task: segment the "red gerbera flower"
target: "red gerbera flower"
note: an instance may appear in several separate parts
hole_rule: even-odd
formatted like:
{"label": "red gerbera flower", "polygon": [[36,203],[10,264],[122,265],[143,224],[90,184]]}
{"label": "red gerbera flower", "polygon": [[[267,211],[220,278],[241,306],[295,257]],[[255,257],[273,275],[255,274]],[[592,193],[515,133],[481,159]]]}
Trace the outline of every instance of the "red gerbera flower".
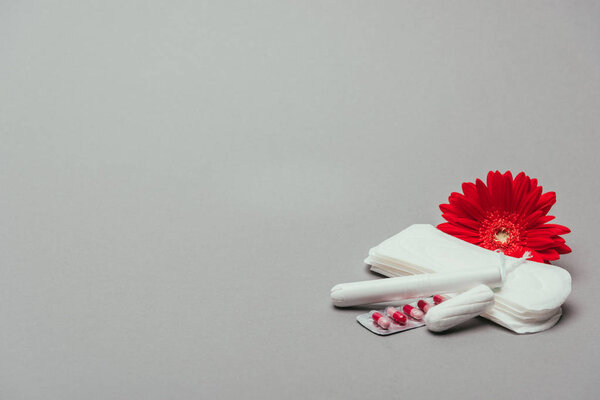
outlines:
{"label": "red gerbera flower", "polygon": [[555,217],[546,215],[556,200],[555,192],[542,193],[542,187],[538,185],[537,179],[532,179],[522,172],[513,179],[511,172],[502,173],[490,171],[487,176],[487,185],[478,178],[475,183],[462,183],[463,194],[453,192],[449,198],[449,204],[440,204],[443,218],[448,221],[437,226],[439,230],[490,250],[502,250],[506,255],[520,257],[528,250],[532,255],[531,260],[548,263],[571,251],[560,236],[571,232],[567,227],[555,224],[547,224]]}

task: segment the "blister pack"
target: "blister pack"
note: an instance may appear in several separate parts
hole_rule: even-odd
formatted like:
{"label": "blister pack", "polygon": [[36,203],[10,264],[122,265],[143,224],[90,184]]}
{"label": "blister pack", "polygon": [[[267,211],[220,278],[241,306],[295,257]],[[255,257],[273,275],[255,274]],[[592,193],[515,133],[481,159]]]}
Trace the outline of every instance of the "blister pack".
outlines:
{"label": "blister pack", "polygon": [[385,336],[424,326],[424,316],[431,307],[445,300],[445,297],[436,294],[436,296],[425,298],[402,304],[397,307],[387,307],[383,310],[374,310],[357,316],[357,321],[364,327],[375,334]]}

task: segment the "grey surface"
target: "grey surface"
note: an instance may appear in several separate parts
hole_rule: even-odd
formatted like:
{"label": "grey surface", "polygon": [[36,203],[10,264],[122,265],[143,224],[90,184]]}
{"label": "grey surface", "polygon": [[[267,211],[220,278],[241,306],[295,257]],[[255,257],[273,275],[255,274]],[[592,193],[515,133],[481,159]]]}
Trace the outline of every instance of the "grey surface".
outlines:
{"label": "grey surface", "polygon": [[[596,398],[599,361],[598,190],[600,107],[600,6],[593,2],[350,2],[191,2],[155,3],[7,2],[0,3],[0,398],[5,399],[105,399],[288,398],[352,399],[397,397],[459,399],[564,398]],[[537,335],[519,336],[481,319],[445,335],[434,335],[422,329],[382,338],[368,332],[354,321],[360,310],[332,309],[327,293],[334,283],[373,278],[362,262],[369,248],[413,223],[441,223],[438,205],[464,181],[484,176],[489,169],[525,171],[559,196],[551,214],[574,231],[565,238],[575,251],[559,262],[573,274],[573,291],[557,327]]]}

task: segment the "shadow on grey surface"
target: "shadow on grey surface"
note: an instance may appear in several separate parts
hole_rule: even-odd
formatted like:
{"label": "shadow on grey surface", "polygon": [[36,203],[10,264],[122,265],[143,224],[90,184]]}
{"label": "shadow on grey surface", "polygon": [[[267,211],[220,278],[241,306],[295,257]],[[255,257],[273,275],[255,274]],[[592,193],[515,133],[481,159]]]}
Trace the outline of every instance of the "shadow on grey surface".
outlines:
{"label": "shadow on grey surface", "polygon": [[[373,310],[380,310],[384,308],[386,308],[379,305],[370,305],[372,304],[354,306],[350,307],[338,307],[332,304],[330,304],[330,308],[337,311],[350,312],[362,312],[362,313]],[[397,302],[396,305],[397,307]]]}
{"label": "shadow on grey surface", "polygon": [[558,324],[562,324],[563,323],[567,320],[574,319],[576,318],[577,314],[576,308],[570,305],[567,300],[567,302],[562,305],[562,314],[561,318],[558,322]]}

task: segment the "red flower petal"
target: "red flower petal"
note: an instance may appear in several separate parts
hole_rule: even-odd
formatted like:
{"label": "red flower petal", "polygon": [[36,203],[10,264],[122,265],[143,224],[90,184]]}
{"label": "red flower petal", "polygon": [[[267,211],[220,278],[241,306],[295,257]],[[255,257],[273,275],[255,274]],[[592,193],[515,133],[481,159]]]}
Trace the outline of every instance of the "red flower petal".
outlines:
{"label": "red flower petal", "polygon": [[549,248],[554,246],[554,242],[551,238],[539,237],[534,237],[536,236],[530,237],[528,235],[527,240],[527,246],[536,249],[544,249]]}
{"label": "red flower petal", "polygon": [[455,212],[453,206],[449,204],[440,204],[439,206],[440,210],[444,213],[451,213]]}
{"label": "red flower petal", "polygon": [[504,192],[504,180],[502,175],[498,170],[493,173],[488,174],[488,185],[493,202],[497,209],[502,210],[506,210],[507,208],[505,203]]}
{"label": "red flower petal", "polygon": [[542,191],[542,187],[536,187],[527,195],[522,204],[519,211],[520,211],[521,215],[526,215],[530,214],[535,206],[541,195]]}
{"label": "red flower petal", "polygon": [[507,171],[504,175],[504,202],[506,211],[512,212],[513,204],[513,180],[511,172]]}
{"label": "red flower petal", "polygon": [[[533,228],[543,224],[552,220],[556,217],[552,216],[544,215],[542,216],[541,216],[536,219],[531,218],[529,222],[529,227]],[[542,212],[539,210],[536,213]]]}
{"label": "red flower petal", "polygon": [[570,247],[565,244],[563,244],[555,248],[559,254],[566,254],[571,252],[572,251]]}
{"label": "red flower petal", "polygon": [[536,230],[542,230],[547,231],[549,230],[557,232],[556,235],[561,235],[570,233],[571,231],[570,229],[562,225],[554,224],[545,224],[536,228]]}
{"label": "red flower petal", "polygon": [[534,250],[533,249],[529,249],[531,256],[529,259],[529,260],[537,262],[545,262],[545,260],[543,256]]}
{"label": "red flower petal", "polygon": [[461,212],[456,214],[462,214],[466,217],[474,219],[481,219],[483,216],[483,210],[479,206],[468,199],[463,195],[455,192],[451,194],[449,200],[450,204],[454,205]]}
{"label": "red flower petal", "polygon": [[492,210],[492,203],[488,189],[485,185],[481,180],[477,179],[476,182],[476,186],[478,195],[482,209]]}
{"label": "red flower petal", "polygon": [[438,224],[437,228],[446,233],[459,238],[468,242],[475,244],[479,244],[480,240],[478,236],[472,234],[468,231],[457,226],[449,223],[443,223],[439,225]]}
{"label": "red flower petal", "polygon": [[477,237],[477,233],[476,232],[472,230],[455,224],[449,223],[445,223],[438,225],[439,226],[437,227],[447,233],[454,234],[459,234],[463,236],[470,236],[475,238]]}
{"label": "red flower petal", "polygon": [[468,198],[476,202],[478,201],[478,196],[476,186],[474,183],[466,182],[461,185],[463,190],[464,195]]}
{"label": "red flower petal", "polygon": [[537,250],[537,253],[542,256],[544,260],[553,261],[558,260],[560,257],[559,253],[556,250],[552,249],[545,249],[543,250]]}
{"label": "red flower petal", "polygon": [[544,215],[546,215],[554,204],[555,204],[556,200],[556,193],[554,192],[547,192],[541,196],[535,208],[541,210]]}
{"label": "red flower petal", "polygon": [[448,221],[455,224],[461,225],[468,229],[473,231],[474,234],[478,234],[478,231],[480,227],[480,223],[475,220],[467,218],[462,218],[457,216],[454,214],[447,213],[449,214],[444,214],[441,216]]}

